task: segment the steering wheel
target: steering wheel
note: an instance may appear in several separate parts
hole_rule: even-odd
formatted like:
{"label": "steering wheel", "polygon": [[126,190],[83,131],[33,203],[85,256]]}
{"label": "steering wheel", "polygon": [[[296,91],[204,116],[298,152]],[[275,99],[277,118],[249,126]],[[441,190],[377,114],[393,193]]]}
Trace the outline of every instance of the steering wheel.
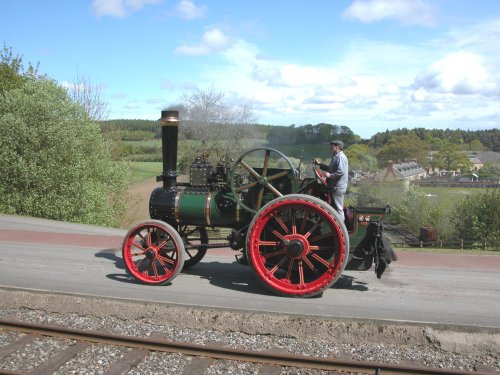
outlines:
{"label": "steering wheel", "polygon": [[[232,192],[238,204],[248,211],[255,213],[262,207],[264,193],[266,190],[271,192],[276,197],[283,197],[282,186],[275,180],[288,175],[290,179],[295,177],[296,171],[291,162],[284,154],[274,149],[261,147],[252,149],[246,152],[237,159],[232,168],[229,178],[229,184]],[[248,192],[250,189],[258,187],[258,196],[255,202],[251,202],[252,207],[244,203],[240,193]],[[271,158],[273,163],[280,166],[281,171],[273,174],[269,176],[269,165]],[[260,175],[255,169],[249,165],[249,162],[257,163],[262,165]]]}
{"label": "steering wheel", "polygon": [[316,178],[323,186],[328,187],[327,179],[325,175],[321,173],[319,168],[315,168],[314,162],[313,164],[313,171],[316,177]]}

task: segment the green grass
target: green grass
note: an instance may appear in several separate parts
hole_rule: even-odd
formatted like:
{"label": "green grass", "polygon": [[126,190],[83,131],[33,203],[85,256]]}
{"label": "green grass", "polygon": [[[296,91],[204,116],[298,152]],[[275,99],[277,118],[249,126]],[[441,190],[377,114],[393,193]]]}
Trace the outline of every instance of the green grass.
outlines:
{"label": "green grass", "polygon": [[140,182],[158,175],[162,173],[162,162],[129,162],[129,170],[131,177],[131,182],[134,183]]}
{"label": "green grass", "polygon": [[421,189],[426,193],[430,195],[429,198],[443,209],[446,210],[452,210],[458,201],[460,199],[468,195],[484,193],[485,189],[479,188],[472,188],[438,187],[426,187]]}
{"label": "green grass", "polygon": [[144,140],[140,141],[123,141],[123,143],[128,144],[134,146],[154,146],[161,147],[161,140]]}

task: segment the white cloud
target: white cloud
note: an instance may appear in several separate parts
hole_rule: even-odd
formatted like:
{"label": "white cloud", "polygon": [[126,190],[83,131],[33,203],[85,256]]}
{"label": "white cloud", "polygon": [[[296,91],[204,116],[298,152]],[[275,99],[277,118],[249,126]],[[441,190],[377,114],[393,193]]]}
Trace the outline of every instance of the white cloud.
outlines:
{"label": "white cloud", "polygon": [[[218,66],[204,64],[196,83],[198,87],[210,86],[216,82],[217,88],[252,104],[259,121],[265,123],[284,124],[300,124],[327,122],[347,125],[363,136],[374,130],[368,128],[378,126],[385,128],[407,126],[442,126],[449,127],[464,126],[466,117],[470,118],[471,128],[484,126],[498,120],[498,98],[500,94],[500,63],[492,51],[498,49],[498,45],[490,45],[491,41],[500,36],[500,22],[491,22],[483,25],[473,25],[452,30],[416,44],[406,44],[377,40],[353,39],[349,47],[329,62],[303,64],[298,60],[286,60],[265,56],[258,46],[243,40],[231,40],[217,28],[206,32],[200,44],[180,47],[176,52],[197,55],[220,51],[223,63]],[[458,36],[469,35],[468,30],[481,30],[485,38],[478,35],[471,36],[465,44]],[[179,83],[167,82],[165,86],[179,86]]]}
{"label": "white cloud", "polygon": [[294,64],[284,64],[279,71],[279,78],[273,81],[276,83],[293,87],[323,85],[336,85],[340,83],[341,78],[330,69],[322,68],[318,68],[310,66],[301,66]]}
{"label": "white cloud", "polygon": [[104,16],[108,16],[120,18],[126,17],[129,13],[138,10],[147,4],[155,4],[163,0],[93,0],[91,8],[95,16],[99,17]]}
{"label": "white cloud", "polygon": [[436,93],[460,95],[472,95],[477,94],[487,96],[498,95],[496,84],[497,79],[488,72],[484,66],[484,62],[481,56],[470,52],[458,52],[450,54],[430,65],[421,73],[415,79],[413,96],[415,100],[423,100],[428,97],[427,93]]}
{"label": "white cloud", "polygon": [[406,25],[414,25],[432,26],[435,22],[434,10],[430,5],[423,1],[419,0],[354,0],[350,6],[343,12],[343,17],[347,19],[358,20],[364,23],[380,21],[387,19],[394,19]]}
{"label": "white cloud", "polygon": [[205,6],[198,6],[191,0],[181,0],[178,4],[176,8],[177,11],[180,16],[181,17],[188,20],[196,19],[200,18],[204,18],[207,10]]}
{"label": "white cloud", "polygon": [[214,52],[218,52],[222,50],[228,46],[230,42],[230,38],[217,28],[214,28],[209,30],[204,33],[202,38],[202,42],[196,45],[183,45],[175,49],[176,53],[187,55],[194,56],[206,55]]}

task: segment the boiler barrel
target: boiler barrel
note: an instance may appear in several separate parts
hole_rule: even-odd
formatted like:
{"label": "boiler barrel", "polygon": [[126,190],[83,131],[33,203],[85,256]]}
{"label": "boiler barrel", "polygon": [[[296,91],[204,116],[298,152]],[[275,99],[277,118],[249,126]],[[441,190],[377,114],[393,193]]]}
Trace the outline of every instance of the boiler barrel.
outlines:
{"label": "boiler barrel", "polygon": [[199,226],[226,227],[238,228],[249,222],[249,214],[224,193],[220,191],[206,192],[179,191],[175,192],[169,191],[162,188],[157,188],[152,192],[150,200],[150,214],[151,218],[165,221],[172,225],[179,224],[195,225]]}

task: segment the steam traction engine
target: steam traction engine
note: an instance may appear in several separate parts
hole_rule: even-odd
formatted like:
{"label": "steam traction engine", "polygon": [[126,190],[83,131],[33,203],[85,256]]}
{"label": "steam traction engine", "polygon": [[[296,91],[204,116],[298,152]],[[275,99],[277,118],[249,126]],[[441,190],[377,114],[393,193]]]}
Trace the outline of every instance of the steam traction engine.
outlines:
{"label": "steam traction engine", "polygon": [[[201,261],[209,248],[230,247],[236,251],[239,263],[248,264],[257,278],[263,285],[277,294],[296,297],[309,297],[320,293],[335,283],[345,269],[368,270],[374,263],[378,278],[395,256],[383,235],[380,222],[389,208],[346,208],[346,219],[343,223],[328,202],[328,190],[321,174],[313,166],[308,177],[304,177],[281,152],[268,148],[257,148],[244,152],[232,165],[224,158],[214,167],[202,156],[197,158],[190,167],[190,183],[178,183],[176,170],[178,126],[178,111],[161,111],[163,171],[157,180],[164,183],[152,192],[149,203],[151,220],[139,223],[127,233],[123,246],[123,257],[128,271],[137,279],[148,284],[165,284],[174,279],[183,268],[191,267]],[[231,230],[226,243],[210,243],[206,227],[223,227]]]}

